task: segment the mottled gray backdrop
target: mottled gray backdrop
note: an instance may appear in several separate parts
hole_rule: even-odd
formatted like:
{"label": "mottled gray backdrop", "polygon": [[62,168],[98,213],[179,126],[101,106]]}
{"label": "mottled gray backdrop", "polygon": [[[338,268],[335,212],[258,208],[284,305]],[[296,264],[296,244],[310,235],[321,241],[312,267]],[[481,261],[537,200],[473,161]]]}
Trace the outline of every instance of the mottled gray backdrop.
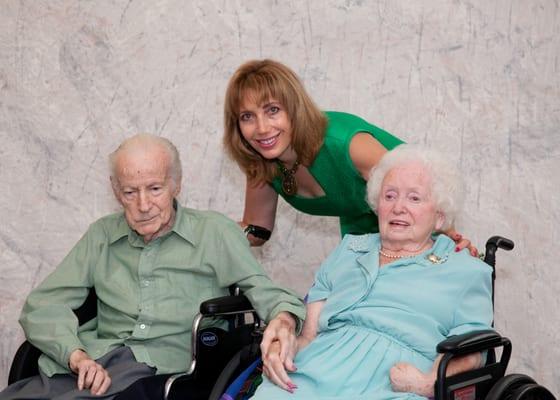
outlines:
{"label": "mottled gray backdrop", "polygon": [[[510,371],[528,373],[555,390],[560,391],[559,251],[560,195],[560,17],[558,0],[310,0],[306,1],[148,0],[3,0],[0,9],[0,388],[5,384],[11,359],[23,335],[16,321],[26,294],[60,261],[93,220],[118,208],[110,193],[105,157],[124,137],[143,130],[164,136],[177,143],[184,161],[184,191],[180,200],[192,207],[218,210],[235,219],[242,214],[244,177],[235,165],[222,154],[222,100],[229,75],[246,59],[269,57],[284,61],[298,73],[321,108],[353,112],[408,141],[426,143],[453,155],[468,184],[464,216],[457,228],[479,246],[492,234],[508,235],[516,242],[515,252],[501,254],[497,287],[496,327],[513,340],[514,348]],[[275,279],[305,293],[315,270],[339,239],[336,220],[302,215],[281,204],[273,241],[255,253]]]}

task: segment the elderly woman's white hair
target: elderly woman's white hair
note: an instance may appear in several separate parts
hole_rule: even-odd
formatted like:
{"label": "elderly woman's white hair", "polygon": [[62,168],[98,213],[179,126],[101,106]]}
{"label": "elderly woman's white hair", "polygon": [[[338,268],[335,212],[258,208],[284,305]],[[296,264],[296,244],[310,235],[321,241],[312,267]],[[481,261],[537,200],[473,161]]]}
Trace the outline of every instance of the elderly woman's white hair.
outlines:
{"label": "elderly woman's white hair", "polygon": [[[161,147],[166,150],[169,158],[169,175],[176,186],[181,184],[182,176],[182,167],[179,152],[172,142],[165,138],[146,133],[140,133],[124,140],[114,152],[109,155],[109,164],[111,177],[117,177],[116,165],[116,161],[118,154],[124,151],[129,151],[134,149],[143,148],[156,145]],[[114,184],[117,181],[113,180]]]}
{"label": "elderly woman's white hair", "polygon": [[374,212],[377,212],[377,204],[383,181],[389,171],[397,167],[412,163],[419,163],[424,166],[432,179],[431,194],[435,200],[437,210],[446,217],[442,229],[443,231],[452,226],[462,204],[463,192],[461,177],[455,165],[450,162],[440,153],[424,146],[407,144],[403,144],[386,153],[377,165],[371,170],[367,186],[367,200]]}

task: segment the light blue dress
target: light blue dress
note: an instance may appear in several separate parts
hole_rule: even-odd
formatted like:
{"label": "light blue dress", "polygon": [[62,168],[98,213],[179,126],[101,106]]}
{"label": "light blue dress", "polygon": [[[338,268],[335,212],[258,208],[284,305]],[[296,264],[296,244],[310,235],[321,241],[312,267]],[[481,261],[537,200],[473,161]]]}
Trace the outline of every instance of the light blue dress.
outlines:
{"label": "light blue dress", "polygon": [[433,247],[424,253],[414,257],[397,260],[380,268],[379,262],[380,234],[346,235],[341,243],[325,261],[316,275],[315,283],[308,296],[308,303],[326,299],[320,315],[317,337],[295,357],[297,371],[289,376],[298,387],[292,395],[265,379],[253,399],[354,399],[423,399],[423,397],[409,393],[392,392],[389,377],[389,369],[398,362],[409,362],[425,372],[430,370],[436,357],[436,344],[450,336],[480,329],[490,329],[492,319],[491,282],[491,268],[480,260],[469,255],[468,251],[455,252],[455,243],[445,235],[439,235]]}

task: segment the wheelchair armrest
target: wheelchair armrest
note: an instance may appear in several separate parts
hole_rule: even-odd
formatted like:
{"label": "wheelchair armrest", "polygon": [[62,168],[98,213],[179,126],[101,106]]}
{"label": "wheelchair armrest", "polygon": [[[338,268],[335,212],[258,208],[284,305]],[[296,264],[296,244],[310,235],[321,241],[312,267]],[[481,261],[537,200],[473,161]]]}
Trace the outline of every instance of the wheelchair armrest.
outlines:
{"label": "wheelchair armrest", "polygon": [[[437,378],[435,384],[435,399],[455,399],[453,392],[474,384],[478,390],[487,391],[489,385],[493,384],[498,379],[504,376],[511,354],[512,346],[508,338],[504,337],[492,330],[480,330],[450,337],[437,345],[437,352],[443,354],[437,370]],[[452,376],[447,377],[447,369],[449,364],[453,358],[464,355],[483,351],[488,351],[488,358],[485,365],[475,369],[459,373]],[[498,347],[502,347],[502,354],[498,363],[495,359],[495,354],[493,350]]]}
{"label": "wheelchair armrest", "polygon": [[243,295],[239,295],[237,296],[225,296],[212,299],[203,302],[200,306],[200,313],[205,316],[225,314],[248,312],[253,311],[253,307],[247,298]]}
{"label": "wheelchair armrest", "polygon": [[457,355],[467,354],[492,349],[499,346],[503,343],[501,335],[492,330],[482,330],[465,333],[464,334],[452,336],[438,344],[436,349],[438,353],[449,353]]}

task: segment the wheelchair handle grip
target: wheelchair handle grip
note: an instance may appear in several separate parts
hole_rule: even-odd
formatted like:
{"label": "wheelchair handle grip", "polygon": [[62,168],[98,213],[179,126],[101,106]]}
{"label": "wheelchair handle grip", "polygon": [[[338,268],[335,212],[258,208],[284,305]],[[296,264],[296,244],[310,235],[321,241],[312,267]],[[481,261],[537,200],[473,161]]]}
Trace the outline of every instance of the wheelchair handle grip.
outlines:
{"label": "wheelchair handle grip", "polygon": [[487,242],[486,246],[488,247],[489,245],[495,247],[496,249],[499,248],[508,251],[512,250],[514,247],[514,242],[511,240],[504,237],[498,236],[492,236]]}
{"label": "wheelchair handle grip", "polygon": [[[486,243],[486,251],[484,261],[488,264],[494,269],[495,265],[495,255],[498,248],[508,251],[512,250],[514,247],[514,242],[511,240],[504,237],[498,236],[492,236]],[[495,275],[492,276],[495,277]]]}

